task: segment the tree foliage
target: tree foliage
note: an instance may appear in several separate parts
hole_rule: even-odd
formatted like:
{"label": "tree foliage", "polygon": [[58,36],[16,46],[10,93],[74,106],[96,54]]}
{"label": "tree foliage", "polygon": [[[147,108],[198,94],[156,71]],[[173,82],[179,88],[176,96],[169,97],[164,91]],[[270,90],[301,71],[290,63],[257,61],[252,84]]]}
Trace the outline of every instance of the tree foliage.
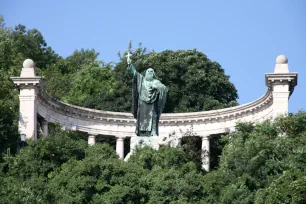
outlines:
{"label": "tree foliage", "polygon": [[208,172],[202,171],[189,155],[180,148],[162,148],[158,151],[147,147],[136,151],[127,162],[119,160],[113,148],[105,144],[99,144],[87,147],[85,141],[73,139],[75,133],[62,131],[56,135],[33,142],[29,142],[27,146],[21,150],[21,154],[14,156],[7,153],[1,165],[0,188],[0,203],[7,203],[129,203],[267,203],[304,203],[306,190],[305,172],[306,164],[306,112],[299,113],[280,118],[273,122],[269,121],[259,124],[244,123],[238,124],[236,132],[230,134],[222,138],[226,144],[221,156],[219,168]]}
{"label": "tree foliage", "polygon": [[[237,105],[237,91],[234,86],[229,80],[229,76],[225,75],[224,71],[218,63],[210,60],[201,52],[194,50],[186,50],[174,51],[168,50],[158,53],[154,51],[147,53],[145,48],[140,47],[133,51],[130,49],[133,55],[133,62],[138,71],[142,74],[148,67],[153,67],[159,79],[168,87],[169,91],[166,106],[163,112],[185,112],[209,110],[223,108]],[[131,98],[132,80],[127,68],[126,57],[120,57],[120,62],[115,64],[106,63],[97,60],[98,53],[93,50],[82,50],[74,52],[72,56],[59,60],[49,71],[44,73],[46,80],[46,88],[49,94],[58,99],[77,105],[97,109],[112,111],[127,112],[131,112]]]}
{"label": "tree foliage", "polygon": [[85,158],[85,151],[86,143],[81,140],[74,140],[69,137],[71,133],[61,132],[57,131],[57,135],[52,135],[47,138],[41,139],[37,141],[27,141],[27,146],[21,150],[19,154],[15,155],[7,154],[3,157],[3,162],[1,163],[2,171],[1,176],[3,180],[0,192],[0,203],[46,203],[50,198],[48,194],[45,190],[47,186],[47,181],[50,176],[49,174],[62,165],[72,159],[78,160]]}
{"label": "tree foliage", "polygon": [[300,112],[296,114],[289,114],[289,116],[280,118],[274,122],[268,121],[261,124],[255,125],[249,123],[237,125],[237,131],[224,138],[227,142],[220,160],[220,168],[213,172],[217,177],[212,185],[222,185],[219,191],[210,191],[211,198],[219,198],[218,202],[231,203],[305,203],[305,181],[305,174],[306,162],[305,158],[306,148],[306,112]]}
{"label": "tree foliage", "polygon": [[[229,76],[225,75],[224,71],[218,63],[210,60],[202,53],[196,50],[184,50],[174,51],[168,50],[158,53],[154,51],[147,53],[145,48],[140,47],[132,52],[132,61],[138,72],[143,73],[148,67],[153,67],[159,80],[166,85],[169,91],[164,112],[168,113],[173,112],[187,112],[209,110],[223,108],[237,105],[237,91],[234,86],[229,80]],[[131,111],[131,77],[128,72],[126,58],[121,56],[121,60],[114,68],[115,76],[117,83],[114,94],[110,99],[114,101],[113,107],[103,107],[104,98],[97,98],[99,102],[95,108],[102,109],[107,109],[115,111]]]}

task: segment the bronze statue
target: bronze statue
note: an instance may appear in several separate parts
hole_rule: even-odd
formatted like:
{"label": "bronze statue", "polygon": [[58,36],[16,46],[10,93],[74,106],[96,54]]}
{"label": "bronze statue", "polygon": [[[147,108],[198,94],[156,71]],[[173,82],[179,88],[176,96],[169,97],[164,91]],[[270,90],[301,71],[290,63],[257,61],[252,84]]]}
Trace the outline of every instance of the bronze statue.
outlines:
{"label": "bronze statue", "polygon": [[130,72],[133,76],[133,80],[132,99],[133,97],[132,106],[132,112],[134,117],[137,121],[136,126],[136,130],[135,132],[137,136],[159,136],[158,127],[159,119],[165,104],[168,90],[160,81],[156,79],[154,70],[151,68],[147,69],[144,76],[137,72],[131,62],[129,52],[127,56],[128,68]]}

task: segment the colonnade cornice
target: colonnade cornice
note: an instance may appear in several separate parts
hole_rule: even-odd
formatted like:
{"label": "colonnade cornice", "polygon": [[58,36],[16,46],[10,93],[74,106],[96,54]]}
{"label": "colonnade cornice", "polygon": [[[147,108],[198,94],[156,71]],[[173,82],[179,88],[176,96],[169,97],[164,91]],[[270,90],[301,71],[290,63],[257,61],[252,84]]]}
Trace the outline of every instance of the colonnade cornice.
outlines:
{"label": "colonnade cornice", "polygon": [[[161,115],[160,123],[164,125],[171,124],[181,123],[204,122],[217,122],[221,120],[229,120],[243,117],[246,115],[254,113],[264,109],[271,104],[272,98],[271,90],[268,90],[265,95],[254,101],[249,103],[228,108],[220,109],[216,110],[196,112],[180,113],[166,113]],[[93,109],[85,108],[65,103],[57,100],[49,96],[45,91],[41,84],[38,97],[41,102],[48,108],[60,114],[67,115],[74,118],[78,118],[84,120],[97,121],[105,123],[127,124],[129,123],[133,124],[137,121],[133,117],[131,113],[117,112],[105,111]]]}

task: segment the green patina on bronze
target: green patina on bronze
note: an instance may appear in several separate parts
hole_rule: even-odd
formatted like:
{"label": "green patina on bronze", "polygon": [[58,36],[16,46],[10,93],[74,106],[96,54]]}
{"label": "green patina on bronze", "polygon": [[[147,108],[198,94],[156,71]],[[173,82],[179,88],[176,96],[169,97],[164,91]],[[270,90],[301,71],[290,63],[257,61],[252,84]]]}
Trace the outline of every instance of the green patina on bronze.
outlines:
{"label": "green patina on bronze", "polygon": [[155,78],[155,74],[152,68],[147,69],[144,77],[140,73],[139,74],[131,63],[128,67],[132,75],[133,73],[133,86],[132,95],[133,101],[132,108],[132,112],[134,116],[137,120],[135,132],[137,136],[158,136],[158,127],[159,119],[164,107],[166,100],[168,91],[165,85]]}

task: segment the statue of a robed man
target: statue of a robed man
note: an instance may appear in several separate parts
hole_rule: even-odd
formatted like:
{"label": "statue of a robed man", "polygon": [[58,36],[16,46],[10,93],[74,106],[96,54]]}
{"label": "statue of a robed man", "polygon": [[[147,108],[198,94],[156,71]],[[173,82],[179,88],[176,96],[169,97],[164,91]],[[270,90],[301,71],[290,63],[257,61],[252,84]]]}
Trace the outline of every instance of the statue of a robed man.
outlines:
{"label": "statue of a robed man", "polygon": [[133,98],[132,105],[132,112],[136,120],[137,118],[136,128],[135,132],[137,136],[159,136],[158,127],[159,119],[164,107],[166,100],[168,91],[165,85],[163,85],[160,81],[156,79],[154,69],[150,68],[147,69],[144,76],[137,72],[132,64],[128,53],[128,58],[127,60],[128,64],[128,68],[130,72],[133,76],[133,80],[132,97]]}

